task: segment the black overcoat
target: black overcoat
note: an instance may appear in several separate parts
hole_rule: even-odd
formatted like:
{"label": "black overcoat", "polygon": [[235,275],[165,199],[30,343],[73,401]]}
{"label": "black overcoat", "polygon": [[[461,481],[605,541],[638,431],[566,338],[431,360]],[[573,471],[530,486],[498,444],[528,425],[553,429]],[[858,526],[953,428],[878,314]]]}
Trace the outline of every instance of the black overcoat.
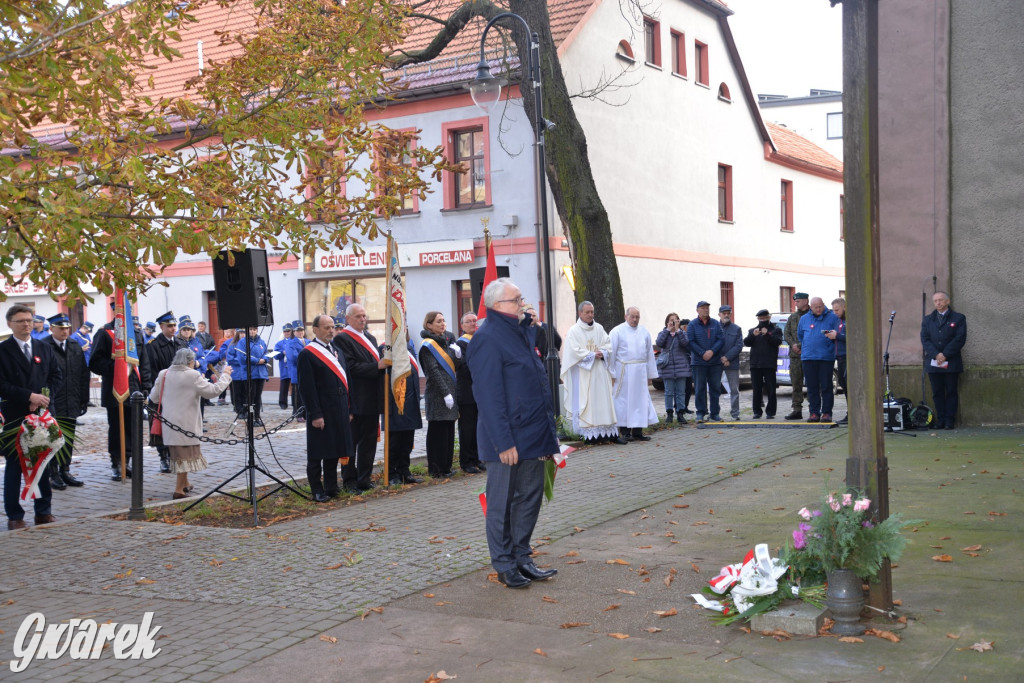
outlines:
{"label": "black overcoat", "polygon": [[[301,394],[306,412],[307,460],[349,457],[353,456],[353,445],[349,417],[349,395],[344,383],[318,354],[309,347],[317,343],[313,342],[298,354],[297,364],[298,388]],[[321,417],[325,422],[323,430],[313,427],[312,422]],[[344,369],[344,357],[339,353],[339,362]]]}
{"label": "black overcoat", "polygon": [[59,343],[51,336],[42,341],[51,348],[56,362],[60,367],[64,380],[60,389],[51,394],[50,412],[56,416],[76,419],[85,413],[89,400],[89,391],[90,373],[86,363],[83,349],[75,340],[68,338],[65,342],[65,350],[61,350]]}
{"label": "black overcoat", "polygon": [[[332,343],[344,357],[344,363],[348,373],[351,413],[359,415],[380,415],[383,411],[383,392],[384,370],[377,367],[378,358],[345,331],[333,338]],[[379,346],[371,334],[365,333],[374,348]]]}

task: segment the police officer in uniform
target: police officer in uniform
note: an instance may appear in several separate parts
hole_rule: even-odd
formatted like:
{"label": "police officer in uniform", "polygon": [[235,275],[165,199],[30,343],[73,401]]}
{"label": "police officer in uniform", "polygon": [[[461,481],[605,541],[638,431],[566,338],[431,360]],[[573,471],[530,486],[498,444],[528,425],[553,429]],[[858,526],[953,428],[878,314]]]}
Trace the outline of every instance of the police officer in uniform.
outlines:
{"label": "police officer in uniform", "polygon": [[69,470],[74,444],[77,418],[85,414],[88,406],[90,374],[82,347],[70,336],[71,322],[67,315],[62,313],[48,319],[51,333],[43,342],[51,347],[64,378],[62,386],[51,394],[50,413],[56,417],[64,418],[62,428],[65,439],[65,444],[58,456],[52,459],[48,465],[52,489],[63,490],[69,486],[80,487],[83,483],[72,475]]}
{"label": "police officer in uniform", "polygon": [[[161,331],[149,342],[147,350],[147,357],[150,376],[154,382],[160,371],[169,368],[178,349],[188,347],[182,338],[176,336],[177,320],[172,312],[168,311],[156,319]],[[160,457],[160,473],[171,473],[170,467],[169,450],[158,437],[153,437],[151,445],[156,445]]]}

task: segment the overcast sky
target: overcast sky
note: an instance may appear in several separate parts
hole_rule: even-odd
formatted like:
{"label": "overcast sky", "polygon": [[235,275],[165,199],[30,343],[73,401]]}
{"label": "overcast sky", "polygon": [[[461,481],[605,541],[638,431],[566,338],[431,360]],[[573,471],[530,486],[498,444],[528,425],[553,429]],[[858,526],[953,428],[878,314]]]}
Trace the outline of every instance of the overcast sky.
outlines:
{"label": "overcast sky", "polygon": [[810,89],[842,90],[841,6],[831,7],[829,0],[727,0],[727,5],[736,12],[728,20],[736,40],[743,64],[754,92],[798,96],[808,95]]}

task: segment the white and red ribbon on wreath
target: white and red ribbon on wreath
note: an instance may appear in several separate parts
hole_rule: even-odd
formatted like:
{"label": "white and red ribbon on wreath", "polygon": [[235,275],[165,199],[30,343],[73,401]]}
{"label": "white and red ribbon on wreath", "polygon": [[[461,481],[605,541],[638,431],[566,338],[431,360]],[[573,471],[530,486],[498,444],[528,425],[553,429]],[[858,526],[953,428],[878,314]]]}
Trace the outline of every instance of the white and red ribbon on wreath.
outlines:
{"label": "white and red ribbon on wreath", "polygon": [[[746,610],[752,603],[749,598],[762,595],[771,595],[778,590],[777,580],[785,573],[788,567],[777,558],[773,559],[770,555],[767,544],[759,544],[749,551],[742,562],[722,567],[719,575],[709,580],[709,585],[715,593],[721,595],[731,591],[734,603],[741,612]],[[723,606],[720,602],[708,600],[699,594],[693,594],[693,598],[704,607],[722,612]]]}
{"label": "white and red ribbon on wreath", "polygon": [[[40,414],[29,414],[23,420],[15,444],[25,483],[20,496],[20,501],[25,502],[40,497],[39,485],[42,477],[46,475],[46,469],[49,462],[60,451],[64,444],[64,438],[56,420],[47,410]],[[56,429],[56,436],[51,435],[51,427]]]}

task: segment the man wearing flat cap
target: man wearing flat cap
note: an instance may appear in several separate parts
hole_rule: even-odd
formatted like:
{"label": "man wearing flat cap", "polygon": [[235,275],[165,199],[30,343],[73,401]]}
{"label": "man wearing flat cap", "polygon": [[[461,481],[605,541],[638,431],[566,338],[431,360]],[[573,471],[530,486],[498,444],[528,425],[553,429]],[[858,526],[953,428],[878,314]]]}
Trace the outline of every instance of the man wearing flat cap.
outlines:
{"label": "man wearing flat cap", "polygon": [[[777,407],[776,393],[777,389],[776,377],[778,353],[782,340],[782,330],[771,321],[770,311],[762,308],[756,315],[759,324],[748,331],[744,344],[750,347],[750,368],[753,393],[752,402],[754,419],[761,419],[763,414],[768,419],[775,419]],[[765,407],[763,400],[767,402]]]}
{"label": "man wearing flat cap", "polygon": [[792,389],[792,411],[785,416],[785,420],[798,420],[803,418],[802,407],[804,398],[803,375],[803,370],[801,358],[801,345],[798,336],[798,330],[800,319],[810,311],[809,302],[809,295],[805,292],[798,292],[793,295],[794,304],[796,309],[789,317],[784,329],[784,338],[789,347],[788,355],[789,361],[789,371]]}
{"label": "man wearing flat cap", "polygon": [[697,303],[696,309],[699,316],[688,323],[687,332],[691,355],[691,365],[695,387],[695,401],[696,417],[698,422],[721,422],[719,401],[721,392],[722,362],[722,352],[725,342],[722,327],[717,320],[710,318],[710,303],[702,300]]}
{"label": "man wearing flat cap", "polygon": [[84,484],[72,475],[69,470],[75,438],[76,419],[85,414],[88,405],[90,374],[82,348],[71,336],[71,322],[66,314],[62,313],[48,319],[52,333],[42,342],[51,346],[65,381],[51,393],[50,414],[63,419],[62,429],[66,442],[56,457],[51,460],[48,466],[52,489],[63,490],[69,486],[78,487]]}
{"label": "man wearing flat cap", "polygon": [[739,356],[743,346],[743,334],[740,326],[732,322],[732,306],[723,304],[719,309],[719,320],[724,336],[724,343],[721,355],[724,376],[728,384],[727,388],[730,396],[731,417],[736,421],[740,421],[740,367]]}

